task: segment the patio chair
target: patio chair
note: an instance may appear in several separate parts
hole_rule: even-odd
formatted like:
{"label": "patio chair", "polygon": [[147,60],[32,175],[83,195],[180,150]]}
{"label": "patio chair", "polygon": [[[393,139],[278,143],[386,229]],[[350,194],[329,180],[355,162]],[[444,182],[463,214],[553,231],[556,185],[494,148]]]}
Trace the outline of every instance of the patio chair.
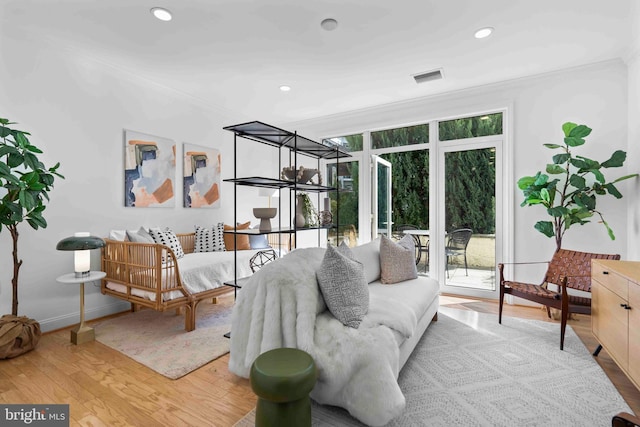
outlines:
{"label": "patio chair", "polygon": [[[568,293],[568,288],[591,293],[591,259],[600,259],[619,260],[621,255],[615,255],[579,252],[563,249],[558,249],[549,263],[542,284],[532,284],[505,280],[503,272],[505,265],[516,264],[520,265],[535,264],[541,264],[528,262],[518,263],[498,263],[500,278],[499,322],[501,325],[504,297],[506,293],[547,306],[547,315],[551,318],[550,307],[561,311],[561,330],[560,349],[563,350],[566,325],[570,313],[591,314],[591,297]],[[548,284],[557,285],[557,291],[549,289]]]}
{"label": "patio chair", "polygon": [[450,232],[446,235],[447,240],[445,248],[447,279],[449,276],[449,270],[448,266],[450,262],[451,257],[458,256],[464,256],[465,272],[468,277],[467,248],[468,244],[473,233],[471,229],[457,229]]}
{"label": "patio chair", "polygon": [[[406,234],[403,232],[406,230],[418,230],[419,228],[413,225],[406,224],[397,226],[394,232],[392,232],[392,238],[395,240],[401,240]],[[415,262],[417,266],[420,262],[422,251],[422,245],[419,236],[415,235],[411,235],[414,240],[416,251],[415,258]]]}

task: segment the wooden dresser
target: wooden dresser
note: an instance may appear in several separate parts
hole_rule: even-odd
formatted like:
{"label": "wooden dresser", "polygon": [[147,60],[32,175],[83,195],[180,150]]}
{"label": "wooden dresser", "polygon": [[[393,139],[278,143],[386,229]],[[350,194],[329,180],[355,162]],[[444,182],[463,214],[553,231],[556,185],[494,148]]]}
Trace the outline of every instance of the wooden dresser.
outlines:
{"label": "wooden dresser", "polygon": [[601,345],[610,355],[636,386],[640,390],[640,262],[635,261],[592,260],[592,331]]}

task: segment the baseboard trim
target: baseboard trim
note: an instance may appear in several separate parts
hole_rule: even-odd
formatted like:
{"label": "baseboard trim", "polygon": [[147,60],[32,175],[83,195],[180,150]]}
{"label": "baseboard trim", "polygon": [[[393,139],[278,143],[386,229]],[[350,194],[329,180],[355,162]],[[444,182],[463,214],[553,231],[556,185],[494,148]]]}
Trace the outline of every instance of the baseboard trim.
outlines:
{"label": "baseboard trim", "polygon": [[[42,332],[48,332],[64,328],[78,324],[80,315],[79,311],[47,319],[39,320]],[[115,302],[91,309],[85,309],[85,320],[91,320],[130,310],[130,302],[120,301]]]}

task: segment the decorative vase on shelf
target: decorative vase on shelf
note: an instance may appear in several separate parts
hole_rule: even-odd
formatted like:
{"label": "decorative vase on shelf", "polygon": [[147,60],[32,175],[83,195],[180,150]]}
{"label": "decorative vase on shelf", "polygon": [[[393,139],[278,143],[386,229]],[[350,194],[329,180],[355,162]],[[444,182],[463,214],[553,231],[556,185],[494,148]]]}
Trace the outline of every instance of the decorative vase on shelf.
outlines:
{"label": "decorative vase on shelf", "polygon": [[298,228],[304,227],[306,222],[305,217],[303,213],[304,200],[303,195],[297,195],[296,197],[295,222],[295,226]]}

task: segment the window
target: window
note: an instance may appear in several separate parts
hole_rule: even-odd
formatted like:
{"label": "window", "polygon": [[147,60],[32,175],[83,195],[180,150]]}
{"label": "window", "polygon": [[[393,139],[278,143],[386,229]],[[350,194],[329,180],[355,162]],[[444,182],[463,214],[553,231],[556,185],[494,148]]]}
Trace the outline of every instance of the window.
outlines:
{"label": "window", "polygon": [[328,138],[323,140],[323,143],[327,145],[336,145],[348,152],[353,152],[362,151],[363,147],[363,134],[356,134],[352,135],[339,137]]}
{"label": "window", "polygon": [[429,141],[429,124],[421,124],[421,125],[371,132],[371,145],[372,149],[379,149],[383,148],[396,147],[419,144],[427,144]]}
{"label": "window", "polygon": [[469,138],[496,135],[501,135],[503,132],[503,121],[502,112],[472,117],[468,117],[439,122],[439,141],[448,141]]}

